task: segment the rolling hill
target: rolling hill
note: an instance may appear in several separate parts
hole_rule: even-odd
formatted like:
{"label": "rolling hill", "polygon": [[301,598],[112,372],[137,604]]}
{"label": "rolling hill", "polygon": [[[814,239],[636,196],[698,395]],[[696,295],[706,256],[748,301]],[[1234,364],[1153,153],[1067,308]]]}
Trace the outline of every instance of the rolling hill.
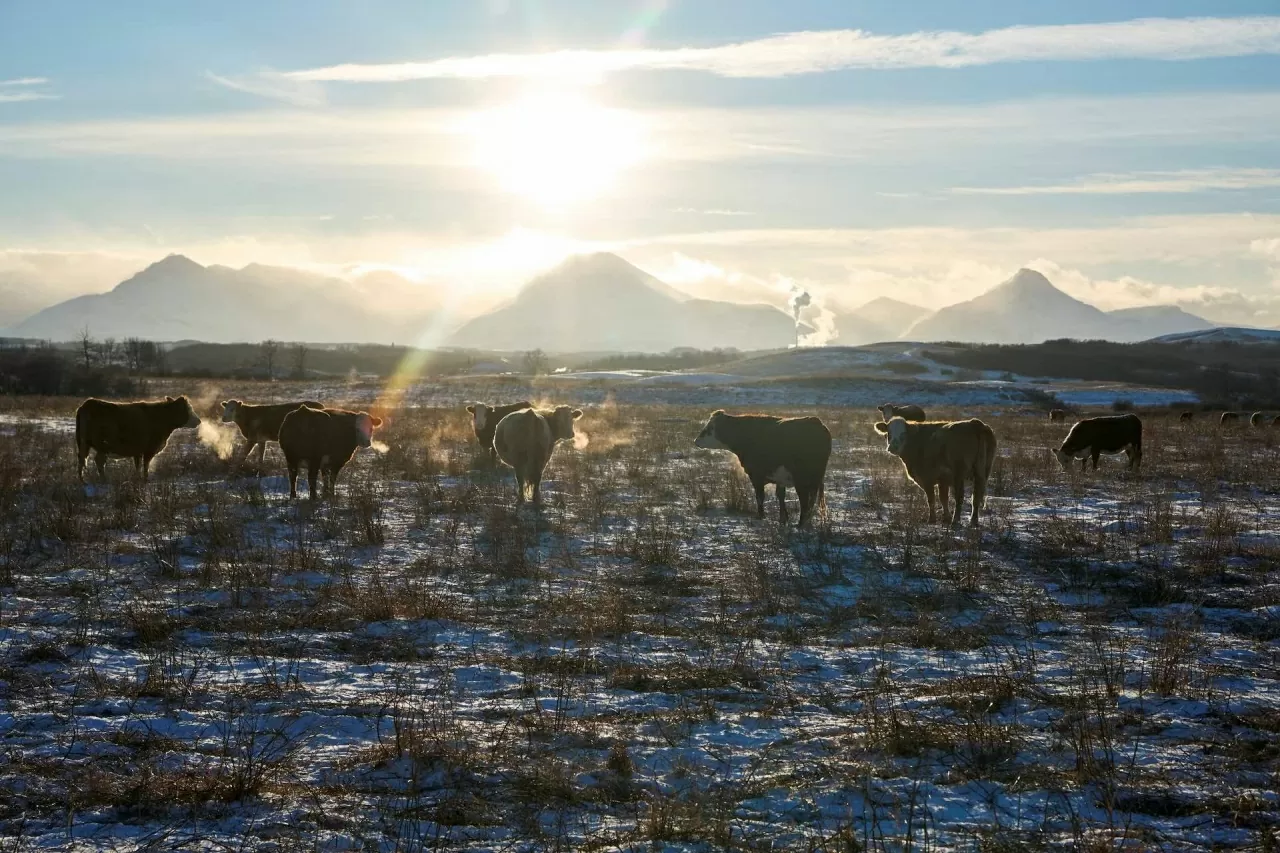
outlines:
{"label": "rolling hill", "polygon": [[929,313],[929,309],[887,297],[879,297],[848,313],[838,315],[836,319],[836,336],[832,343],[838,345],[853,346],[886,341],[897,340],[913,323]]}
{"label": "rolling hill", "polygon": [[760,349],[784,347],[795,344],[796,326],[790,315],[770,305],[750,305],[693,298],[674,289],[614,254],[600,253],[573,257],[525,285],[510,303],[468,322],[448,340],[454,346],[501,350],[598,351],[662,352],[678,347]]}

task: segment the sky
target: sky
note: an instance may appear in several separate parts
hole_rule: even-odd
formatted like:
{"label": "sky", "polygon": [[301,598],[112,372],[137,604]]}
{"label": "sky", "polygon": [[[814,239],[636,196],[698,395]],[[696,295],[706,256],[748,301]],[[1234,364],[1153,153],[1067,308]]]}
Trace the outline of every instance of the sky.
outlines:
{"label": "sky", "polygon": [[1215,320],[1280,326],[1280,8],[1272,2],[1085,2],[787,0],[423,0],[178,3],[0,1],[0,277],[21,273],[32,288],[107,290],[127,270],[179,251],[202,263],[296,265],[338,273],[386,266],[489,302],[574,251],[609,250],[698,295],[782,304],[797,286],[838,312],[884,295],[932,307],[966,300],[1030,265],[1073,294],[1107,309],[1170,302]]}

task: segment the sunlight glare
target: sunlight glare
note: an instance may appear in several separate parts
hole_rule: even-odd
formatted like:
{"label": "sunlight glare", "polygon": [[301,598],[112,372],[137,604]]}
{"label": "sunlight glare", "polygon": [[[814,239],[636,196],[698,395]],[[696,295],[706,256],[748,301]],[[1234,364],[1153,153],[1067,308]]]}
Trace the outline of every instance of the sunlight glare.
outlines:
{"label": "sunlight glare", "polygon": [[542,92],[528,95],[511,104],[487,110],[472,117],[468,129],[473,141],[475,163],[495,176],[506,189],[550,207],[595,198],[611,187],[622,171],[642,157],[643,134],[640,122],[629,112],[602,107],[575,93]]}

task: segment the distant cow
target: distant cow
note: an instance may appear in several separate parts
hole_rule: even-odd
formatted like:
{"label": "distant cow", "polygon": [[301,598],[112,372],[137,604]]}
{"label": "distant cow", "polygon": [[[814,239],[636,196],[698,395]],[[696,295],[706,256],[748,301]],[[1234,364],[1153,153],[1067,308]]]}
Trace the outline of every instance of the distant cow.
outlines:
{"label": "distant cow", "polygon": [[517,411],[533,408],[529,401],[520,402],[499,406],[491,406],[484,403],[477,403],[466,406],[466,411],[473,417],[473,430],[481,450],[489,455],[492,462],[497,456],[494,446],[494,436],[498,423],[506,416]]}
{"label": "distant cow", "polygon": [[296,483],[301,465],[308,468],[309,496],[314,501],[317,496],[317,480],[323,472],[326,495],[333,495],[338,474],[354,455],[357,449],[371,447],[373,431],[383,423],[382,419],[362,412],[301,406],[286,415],[277,436],[288,467],[291,498],[297,498]]}
{"label": "distant cow", "polygon": [[1052,422],[1061,422],[1065,421],[1067,414],[1066,410],[1058,408],[1049,410],[1049,420]]}
{"label": "distant cow", "polygon": [[1187,410],[1180,413],[1179,418],[1179,423],[1187,422],[1191,422],[1194,418],[1194,412],[1190,410]]}
{"label": "distant cow", "polygon": [[1230,423],[1238,422],[1240,418],[1240,412],[1225,411],[1221,414],[1220,421],[1220,425],[1226,425]]}
{"label": "distant cow", "polygon": [[279,404],[255,405],[236,400],[230,400],[221,403],[222,423],[234,423],[248,443],[236,466],[242,465],[256,445],[259,449],[258,460],[259,475],[263,464],[268,442],[278,442],[281,425],[288,414],[300,407],[323,409],[323,404],[313,401],[304,401]]}
{"label": "distant cow", "polygon": [[1142,421],[1136,414],[1104,416],[1085,419],[1074,424],[1063,443],[1055,453],[1064,470],[1069,470],[1071,459],[1080,459],[1082,472],[1091,457],[1093,469],[1097,471],[1099,455],[1125,453],[1128,458],[1128,467],[1132,469],[1140,466],[1142,457]]}
{"label": "distant cow", "polygon": [[886,422],[894,417],[900,417],[907,421],[922,422],[926,420],[926,413],[920,406],[912,404],[905,405],[883,404],[878,409]]}
{"label": "distant cow", "polygon": [[902,418],[897,417],[875,424],[876,433],[887,436],[887,450],[901,459],[909,479],[924,491],[928,499],[930,523],[936,520],[934,488],[937,487],[943,514],[947,511],[949,489],[954,489],[955,506],[950,523],[958,525],[962,512],[965,479],[971,479],[974,485],[970,525],[977,526],[980,512],[985,504],[986,486],[996,454],[996,438],[991,428],[978,419],[950,422],[909,423]]}
{"label": "distant cow", "polygon": [[131,458],[146,483],[150,460],[164,449],[172,432],[180,428],[197,428],[201,423],[186,396],[176,398],[168,397],[163,401],[118,403],[92,398],[86,400],[77,408],[75,432],[78,462],[77,473],[82,482],[86,461],[91,451],[95,452],[95,462],[99,477],[105,476],[105,463],[110,456]]}
{"label": "distant cow", "polygon": [[517,503],[523,503],[529,490],[534,504],[541,504],[540,486],[543,473],[557,442],[575,438],[574,421],[582,417],[582,410],[561,405],[552,411],[543,411],[527,408],[508,414],[497,423],[492,443],[499,458],[514,470],[518,488]]}
{"label": "distant cow", "polygon": [[1251,426],[1256,427],[1260,427],[1264,425],[1264,413],[1260,412],[1255,412],[1251,415],[1250,422]]}

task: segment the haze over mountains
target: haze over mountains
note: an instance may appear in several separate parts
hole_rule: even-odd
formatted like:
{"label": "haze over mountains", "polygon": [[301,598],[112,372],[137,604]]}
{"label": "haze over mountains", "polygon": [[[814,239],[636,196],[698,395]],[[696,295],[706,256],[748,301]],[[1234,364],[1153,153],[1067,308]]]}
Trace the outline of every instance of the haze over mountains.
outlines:
{"label": "haze over mountains", "polygon": [[[668,285],[616,255],[601,253],[572,257],[525,284],[507,304],[465,321],[444,309],[446,292],[438,285],[423,285],[388,271],[370,272],[350,280],[288,268],[251,264],[241,269],[201,265],[181,255],[171,255],[126,279],[108,292],[77,296],[44,309],[8,328],[5,335],[69,341],[86,329],[96,338],[137,336],[164,341],[254,342],[268,338],[326,343],[413,343],[495,350],[604,351],[666,351],[677,347],[759,349],[785,348],[796,343],[797,325],[792,315],[776,306],[699,299]],[[1217,325],[1169,304],[1104,312],[1057,289],[1039,272],[1023,268],[1008,280],[973,299],[934,311],[885,296],[836,317],[834,345],[854,345],[895,340],[1027,343],[1063,337],[1131,341],[1210,330]],[[813,330],[801,323],[801,335]]]}

